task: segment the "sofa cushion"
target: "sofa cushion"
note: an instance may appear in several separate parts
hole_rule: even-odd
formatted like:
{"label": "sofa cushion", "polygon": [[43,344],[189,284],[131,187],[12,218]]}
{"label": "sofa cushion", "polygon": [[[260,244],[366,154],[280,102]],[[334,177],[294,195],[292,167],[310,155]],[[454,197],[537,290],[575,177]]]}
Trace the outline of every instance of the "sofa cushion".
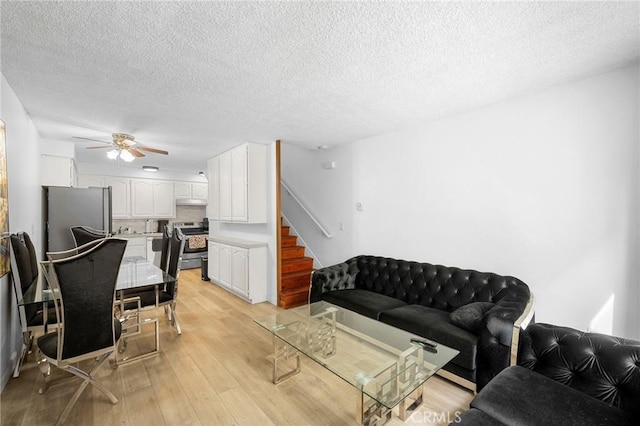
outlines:
{"label": "sofa cushion", "polygon": [[320,299],[342,307],[374,319],[378,319],[379,313],[387,310],[406,305],[403,301],[391,297],[365,290],[357,289],[350,289],[346,290],[340,290],[323,293]]}
{"label": "sofa cushion", "polygon": [[456,349],[461,352],[451,362],[455,364],[473,371],[476,367],[476,356],[478,339],[476,335],[452,324],[449,319],[449,312],[418,305],[408,305],[382,312],[379,317],[380,321],[435,341],[449,347]]}
{"label": "sofa cushion", "polygon": [[466,330],[475,333],[484,325],[482,319],[487,311],[496,305],[490,302],[474,302],[460,307],[450,314],[450,319],[453,324]]}
{"label": "sofa cushion", "polygon": [[515,424],[524,426],[553,425],[573,425],[577,426],[598,425],[626,425],[637,424],[637,419],[633,424],[630,414],[626,412],[528,369],[520,366],[512,366],[502,371],[486,385],[471,403],[471,407],[477,408],[497,420],[507,424]]}
{"label": "sofa cushion", "polygon": [[471,408],[463,413],[458,417],[451,421],[450,425],[459,425],[482,426],[504,426],[504,423],[498,421],[487,414],[475,408]]}

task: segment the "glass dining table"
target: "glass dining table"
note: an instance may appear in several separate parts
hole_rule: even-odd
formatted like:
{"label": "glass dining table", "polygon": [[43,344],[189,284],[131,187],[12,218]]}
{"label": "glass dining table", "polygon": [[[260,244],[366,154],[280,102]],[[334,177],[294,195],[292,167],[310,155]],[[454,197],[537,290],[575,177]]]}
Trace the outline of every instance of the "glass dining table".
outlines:
{"label": "glass dining table", "polygon": [[[119,365],[146,358],[159,353],[159,341],[158,318],[151,318],[141,319],[139,311],[131,315],[124,317],[124,301],[127,296],[127,290],[140,291],[146,288],[150,289],[175,282],[175,278],[165,272],[151,262],[140,256],[122,258],[116,285],[116,307],[119,307],[122,318],[135,318],[133,322],[122,319],[123,327],[123,337],[127,338],[141,333],[142,326],[153,323],[155,324],[155,348],[143,354],[132,357],[121,357],[119,360],[116,354],[115,364]],[[42,304],[46,311],[49,300],[53,301],[59,298],[49,286],[45,274],[41,272],[23,295],[19,305]],[[45,311],[44,319],[48,318]],[[122,339],[125,343],[124,348],[126,348],[126,340]],[[123,347],[119,352],[124,352]]]}

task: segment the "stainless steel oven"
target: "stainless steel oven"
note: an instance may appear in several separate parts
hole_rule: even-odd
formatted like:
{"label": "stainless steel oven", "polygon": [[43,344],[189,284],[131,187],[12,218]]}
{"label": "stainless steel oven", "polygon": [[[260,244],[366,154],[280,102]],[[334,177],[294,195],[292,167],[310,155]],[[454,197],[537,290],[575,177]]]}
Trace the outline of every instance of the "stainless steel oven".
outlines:
{"label": "stainless steel oven", "polygon": [[203,222],[186,222],[182,223],[173,223],[173,228],[179,228],[185,236],[185,244],[180,269],[192,269],[201,267],[201,257],[206,256],[207,254],[207,243],[208,233],[203,227]]}

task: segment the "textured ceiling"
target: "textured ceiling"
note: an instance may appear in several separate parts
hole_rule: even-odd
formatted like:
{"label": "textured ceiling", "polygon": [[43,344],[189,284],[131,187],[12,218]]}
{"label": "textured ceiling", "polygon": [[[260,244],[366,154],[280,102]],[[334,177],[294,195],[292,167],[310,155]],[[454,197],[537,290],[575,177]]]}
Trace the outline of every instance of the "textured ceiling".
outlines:
{"label": "textured ceiling", "polygon": [[[313,148],[322,145],[332,146],[391,131],[635,62],[639,56],[639,11],[637,2],[518,2],[514,3],[444,2],[17,2],[1,1],[1,70],[44,138],[71,141],[71,136],[109,138],[111,132],[133,133],[139,141],[170,152],[168,159],[152,154],[134,165],[151,164],[174,170],[203,170],[205,159],[240,142],[280,140]],[[104,151],[82,149],[91,143],[77,142],[76,159],[86,162],[106,162]]]}

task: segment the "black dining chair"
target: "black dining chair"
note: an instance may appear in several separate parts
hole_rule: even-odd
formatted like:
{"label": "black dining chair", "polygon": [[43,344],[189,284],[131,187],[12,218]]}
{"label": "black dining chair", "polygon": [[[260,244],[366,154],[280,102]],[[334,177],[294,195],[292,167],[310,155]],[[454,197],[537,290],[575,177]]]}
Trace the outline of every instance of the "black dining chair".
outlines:
{"label": "black dining chair", "polygon": [[99,244],[104,238],[100,239],[96,239],[88,242],[84,244],[68,250],[60,251],[50,251],[45,253],[46,258],[50,261],[63,259],[66,258],[71,257],[89,250],[93,247]]}
{"label": "black dining chair", "polygon": [[[53,293],[59,295],[55,299],[55,310],[60,324],[55,332],[46,334],[38,338],[37,345],[42,357],[38,363],[46,381],[40,393],[44,393],[50,385],[50,364],[79,377],[83,380],[58,419],[57,424],[62,424],[85,388],[90,384],[94,386],[106,395],[114,405],[118,401],[114,394],[95,378],[94,374],[115,350],[121,335],[121,324],[114,316],[114,306],[117,277],[126,246],[126,240],[109,238],[102,240],[89,249],[77,255],[56,260],[41,262],[42,270]],[[92,360],[96,362],[89,371],[81,370],[79,361]]]}
{"label": "black dining chair", "polygon": [[30,351],[33,341],[33,332],[43,329],[46,334],[48,324],[58,323],[53,305],[50,308],[44,304],[35,304],[23,305],[19,304],[28,288],[39,278],[39,267],[34,247],[30,238],[26,232],[20,232],[10,235],[10,250],[11,278],[13,282],[14,291],[18,304],[18,311],[22,334],[22,346],[20,356],[14,370],[13,377],[18,377],[25,358]]}
{"label": "black dining chair", "polygon": [[171,236],[171,233],[168,226],[164,226],[161,245],[161,249],[160,268],[161,270],[166,272],[168,263],[169,248]]}
{"label": "black dining chair", "polygon": [[76,247],[82,246],[92,241],[107,238],[111,235],[106,231],[102,230],[98,230],[87,226],[74,226],[70,228]]}
{"label": "black dining chair", "polygon": [[[167,266],[166,273],[176,279],[170,283],[165,283],[162,287],[158,286],[144,291],[132,292],[127,292],[125,298],[139,298],[141,308],[152,307],[164,307],[172,326],[176,328],[178,335],[181,335],[181,328],[176,315],[176,306],[178,290],[178,281],[180,270],[180,264],[184,250],[185,240],[184,235],[179,228],[175,228],[171,234],[169,241]],[[132,302],[125,304],[125,311],[137,309]]]}

